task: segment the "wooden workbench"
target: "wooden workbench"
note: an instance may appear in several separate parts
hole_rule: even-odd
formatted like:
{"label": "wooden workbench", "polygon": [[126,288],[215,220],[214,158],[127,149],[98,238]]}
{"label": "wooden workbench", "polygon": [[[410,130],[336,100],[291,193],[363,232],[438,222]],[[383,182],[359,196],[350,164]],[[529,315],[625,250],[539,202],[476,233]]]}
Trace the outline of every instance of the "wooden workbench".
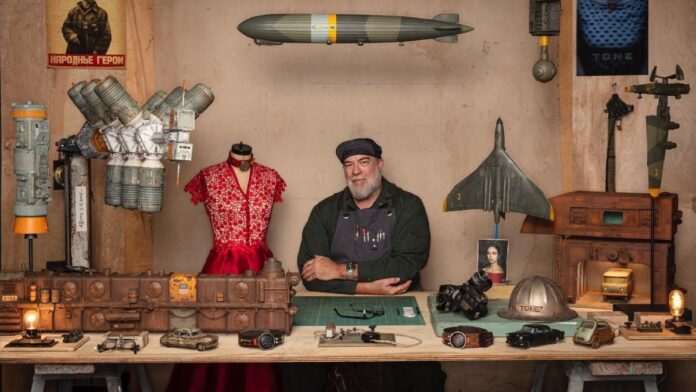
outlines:
{"label": "wooden workbench", "polygon": [[[203,352],[192,350],[162,347],[158,344],[161,333],[150,333],[150,344],[136,354],[129,351],[119,351],[99,353],[95,347],[103,340],[103,334],[88,334],[90,340],[74,352],[11,352],[0,349],[0,363],[48,364],[109,363],[242,362],[321,362],[364,361],[368,362],[385,361],[514,361],[524,360],[539,361],[559,360],[563,361],[586,360],[696,360],[696,340],[671,341],[628,340],[618,336],[613,344],[603,346],[596,350],[586,346],[575,345],[570,337],[559,343],[526,349],[514,348],[507,345],[504,338],[495,338],[495,344],[487,348],[463,349],[453,349],[442,344],[441,339],[434,334],[427,311],[422,311],[426,325],[414,326],[390,326],[378,327],[377,331],[392,332],[416,337],[422,340],[421,344],[410,348],[385,346],[358,348],[345,347],[319,348],[313,333],[322,327],[294,327],[291,335],[286,337],[285,343],[269,351],[238,347],[236,334],[220,335],[219,348]],[[427,309],[427,292],[408,293],[415,296],[421,309]],[[0,343],[2,347],[17,336],[1,336]],[[412,343],[407,339],[401,340],[397,335],[397,342]]]}

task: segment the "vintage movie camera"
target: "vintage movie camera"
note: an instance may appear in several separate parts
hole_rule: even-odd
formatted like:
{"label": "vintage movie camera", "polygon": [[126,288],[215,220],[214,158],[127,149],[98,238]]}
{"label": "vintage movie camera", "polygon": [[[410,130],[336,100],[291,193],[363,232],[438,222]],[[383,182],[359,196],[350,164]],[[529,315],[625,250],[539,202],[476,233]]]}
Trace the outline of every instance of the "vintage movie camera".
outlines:
{"label": "vintage movie camera", "polygon": [[484,270],[480,270],[473,274],[471,278],[460,286],[454,285],[441,285],[436,298],[436,306],[437,310],[447,312],[462,312],[465,316],[471,320],[475,320],[487,315],[488,310],[487,306],[488,302],[488,298],[484,293],[491,288],[492,282]]}

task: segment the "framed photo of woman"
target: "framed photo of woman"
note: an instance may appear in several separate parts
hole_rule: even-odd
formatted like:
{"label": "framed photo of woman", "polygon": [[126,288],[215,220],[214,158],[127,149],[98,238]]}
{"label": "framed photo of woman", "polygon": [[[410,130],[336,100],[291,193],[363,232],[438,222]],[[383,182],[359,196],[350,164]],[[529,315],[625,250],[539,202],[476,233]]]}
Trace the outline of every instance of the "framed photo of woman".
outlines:
{"label": "framed photo of woman", "polygon": [[483,270],[487,272],[489,277],[493,283],[506,283],[507,279],[508,240],[502,239],[483,239],[478,241],[478,270]]}

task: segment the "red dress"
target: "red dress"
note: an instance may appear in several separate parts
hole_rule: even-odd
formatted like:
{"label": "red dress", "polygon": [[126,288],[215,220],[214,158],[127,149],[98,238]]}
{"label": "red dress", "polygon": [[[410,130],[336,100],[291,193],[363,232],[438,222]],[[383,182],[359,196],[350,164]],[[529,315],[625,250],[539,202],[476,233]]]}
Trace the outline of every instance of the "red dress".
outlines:
{"label": "red dress", "polygon": [[[204,203],[213,231],[214,243],[202,271],[203,273],[220,274],[240,274],[251,268],[256,274],[262,270],[263,262],[273,255],[265,241],[271,215],[273,204],[282,201],[282,193],[287,185],[275,170],[256,163],[252,165],[246,193],[242,190],[232,166],[227,161],[202,169],[183,189],[191,194],[193,204]],[[280,391],[279,373],[277,366],[270,364],[191,364],[189,365],[177,365],[174,369],[167,391]]]}

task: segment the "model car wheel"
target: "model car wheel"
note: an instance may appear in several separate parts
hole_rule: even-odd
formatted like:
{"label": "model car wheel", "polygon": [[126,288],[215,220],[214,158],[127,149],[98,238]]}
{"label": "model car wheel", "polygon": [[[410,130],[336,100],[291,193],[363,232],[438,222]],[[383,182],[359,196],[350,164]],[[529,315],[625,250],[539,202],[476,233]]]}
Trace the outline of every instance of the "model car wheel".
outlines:
{"label": "model car wheel", "polygon": [[522,348],[528,349],[529,347],[530,349],[530,343],[529,341],[525,341],[524,343],[523,341]]}
{"label": "model car wheel", "polygon": [[598,337],[594,337],[591,342],[591,347],[594,349],[598,349],[600,346],[600,342]]}
{"label": "model car wheel", "polygon": [[196,344],[196,349],[199,351],[205,351],[206,348],[204,344],[203,343],[200,343]]}

